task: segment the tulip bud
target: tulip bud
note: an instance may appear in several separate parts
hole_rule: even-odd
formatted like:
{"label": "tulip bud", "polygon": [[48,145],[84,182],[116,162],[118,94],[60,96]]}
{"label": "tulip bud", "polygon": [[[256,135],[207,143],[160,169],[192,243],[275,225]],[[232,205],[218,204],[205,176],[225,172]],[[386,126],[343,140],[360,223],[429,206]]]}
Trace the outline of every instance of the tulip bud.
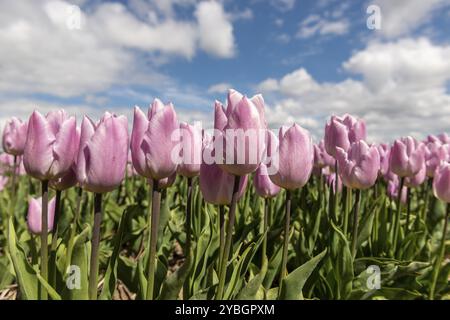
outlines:
{"label": "tulip bud", "polygon": [[[388,181],[387,192],[388,196],[393,200],[394,200],[398,199],[399,185],[400,183],[398,178],[395,174],[393,178],[394,179],[392,179]],[[401,203],[405,204],[407,200],[407,190],[406,186],[403,186],[400,201],[402,202]]]}
{"label": "tulip bud", "polygon": [[447,202],[445,203],[450,203],[450,163],[444,161],[436,170],[433,181],[433,191],[435,196],[442,201]]}
{"label": "tulip bud", "polygon": [[9,154],[18,156],[23,154],[24,152],[27,134],[28,124],[13,116],[6,124],[3,133],[3,137],[2,142],[4,151]]}
{"label": "tulip bud", "polygon": [[[208,164],[203,162],[200,168],[199,187],[206,202],[217,205],[228,205],[231,203],[234,185],[234,181],[235,177],[221,169],[216,163]],[[242,197],[246,188],[248,178],[245,176],[240,179],[238,195],[238,200]]]}
{"label": "tulip bud", "polygon": [[[265,147],[265,132],[267,128],[264,113],[264,102],[261,95],[257,95],[249,99],[238,92],[234,90],[230,90],[228,96],[228,104],[226,112],[227,122],[223,130],[221,138],[225,147],[223,155],[224,159],[223,163],[220,163],[221,168],[231,174],[241,176],[255,171],[259,166],[262,160]],[[216,103],[216,114],[218,108]]]}
{"label": "tulip bud", "polygon": [[312,172],[314,157],[314,152],[312,140],[308,131],[302,128],[299,125],[295,124],[285,131],[281,128],[279,132],[278,159],[278,169],[276,173],[270,176],[273,183],[283,188],[291,190],[299,188],[306,184]]}
{"label": "tulip bud", "polygon": [[64,175],[70,168],[76,155],[76,121],[74,117],[68,117],[64,110],[57,111],[48,113],[44,118],[38,111],[34,111],[29,120],[28,125],[27,137],[23,159],[25,169],[29,175],[42,181],[56,179]]}
{"label": "tulip bud", "polygon": [[404,183],[406,187],[413,188],[419,187],[422,183],[424,183],[427,177],[426,173],[427,173],[426,167],[424,163],[421,168],[417,174],[411,177],[406,177]]}
{"label": "tulip bud", "polygon": [[192,126],[186,123],[181,123],[180,127],[182,142],[182,147],[181,162],[178,166],[177,171],[182,176],[191,178],[198,175],[200,170],[201,161],[202,153],[202,131],[197,127]]}
{"label": "tulip bud", "polygon": [[[35,199],[30,197],[27,217],[27,221],[28,229],[34,234],[40,234],[42,231],[42,198]],[[55,198],[52,198],[48,204],[48,231],[54,230],[53,229],[55,210]]]}
{"label": "tulip bud", "polygon": [[426,175],[429,177],[433,177],[437,167],[439,166],[442,161],[446,160],[448,156],[447,153],[447,145],[442,145],[439,143],[427,143],[424,149],[424,155],[426,170]]}
{"label": "tulip bud", "polygon": [[276,196],[280,192],[280,188],[272,182],[268,174],[267,166],[262,162],[259,167],[256,171],[254,177],[254,181],[253,181],[256,192],[258,195],[264,198],[271,198]]}
{"label": "tulip bud", "polygon": [[227,117],[223,106],[220,102],[216,100],[215,103],[214,122],[214,129],[222,131],[225,127],[227,123]]}
{"label": "tulip bud", "polygon": [[81,136],[77,164],[77,179],[82,187],[91,192],[100,193],[110,192],[120,185],[124,177],[127,163],[128,145],[128,123],[125,116],[116,116],[107,112],[97,124],[94,124],[88,117],[84,117],[81,128]]}
{"label": "tulip bud", "polygon": [[389,163],[390,147],[386,144],[383,143],[376,146],[380,157],[380,166],[379,175],[381,176],[385,176],[388,174],[389,170]]}
{"label": "tulip bud", "polygon": [[338,166],[340,169],[339,173],[344,185],[349,188],[362,189],[367,189],[374,185],[378,176],[378,172],[380,167],[380,157],[377,149],[374,145],[369,146],[364,140],[360,140],[351,144],[348,154],[340,147],[337,148],[336,159],[338,162]]}
{"label": "tulip bud", "polygon": [[325,149],[324,140],[322,139],[319,143],[318,145],[314,144],[314,167],[321,169],[322,168],[326,166],[334,166],[335,161],[333,157],[328,154]]}
{"label": "tulip bud", "polygon": [[416,175],[422,167],[424,160],[424,144],[419,142],[415,139],[411,137],[407,137],[396,140],[391,148],[390,155],[390,167],[392,171],[400,177],[410,177]]}
{"label": "tulip bud", "polygon": [[177,142],[172,139],[172,134],[178,130],[179,126],[174,108],[171,103],[164,105],[159,99],[155,99],[148,113],[148,117],[137,107],[135,107],[133,128],[131,140],[131,148],[133,164],[137,172],[141,175],[148,178],[158,180],[171,176],[177,170],[177,163],[172,160],[172,151],[177,147]]}
{"label": "tulip bud", "polygon": [[346,151],[347,151],[350,146],[350,142],[348,137],[349,133],[348,134],[348,129],[344,123],[343,124],[343,119],[336,116],[332,116],[330,121],[326,123],[325,130],[324,140],[326,152],[331,156],[335,157],[336,153],[336,148],[339,147]]}

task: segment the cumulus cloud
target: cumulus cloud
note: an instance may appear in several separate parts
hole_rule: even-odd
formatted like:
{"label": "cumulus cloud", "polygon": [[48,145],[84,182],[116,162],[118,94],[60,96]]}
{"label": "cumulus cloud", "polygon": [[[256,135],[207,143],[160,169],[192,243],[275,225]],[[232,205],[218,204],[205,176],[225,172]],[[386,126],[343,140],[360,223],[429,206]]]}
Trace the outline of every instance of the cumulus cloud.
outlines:
{"label": "cumulus cloud", "polygon": [[389,43],[371,43],[364,49],[354,53],[343,65],[343,69],[362,77],[361,81],[349,78],[339,82],[318,82],[303,68],[295,70],[280,79],[269,78],[259,84],[258,89],[272,97],[272,102],[267,110],[269,120],[274,127],[290,122],[296,121],[311,130],[317,139],[323,136],[323,129],[326,119],[332,114],[352,113],[364,118],[367,122],[370,139],[376,141],[385,140],[389,141],[397,137],[410,134],[421,138],[428,134],[448,131],[450,124],[450,96],[445,85],[450,78],[450,72],[448,59],[450,47],[433,44],[425,39],[405,39]]}
{"label": "cumulus cloud", "polygon": [[392,38],[408,34],[429,21],[431,18],[433,13],[437,10],[450,5],[450,0],[429,0],[425,1],[421,0],[398,0],[394,1],[390,0],[375,0],[368,3],[369,4],[374,4],[379,6],[381,10],[381,30],[379,30],[382,35],[387,38]]}
{"label": "cumulus cloud", "polygon": [[[78,11],[78,16],[74,16],[73,6],[68,2],[57,0],[40,1],[24,0],[9,2],[0,2],[0,54],[2,62],[2,71],[0,75],[0,92],[11,94],[47,94],[60,97],[70,97],[91,94],[107,90],[116,85],[155,85],[162,86],[169,78],[158,71],[158,65],[175,56],[190,59],[200,50],[220,58],[230,58],[236,50],[231,19],[225,12],[221,3],[212,1],[198,3],[192,0],[170,0],[170,7],[165,0],[151,3],[156,9],[139,0],[132,1],[134,10],[119,2],[95,2],[85,11]],[[190,19],[185,20],[175,17],[173,5],[195,6],[196,12]],[[81,23],[78,27],[71,28],[69,22],[78,17]],[[138,17],[135,13],[139,7],[149,14],[144,17]]]}
{"label": "cumulus cloud", "polygon": [[213,94],[225,94],[231,87],[232,89],[232,85],[228,83],[218,83],[212,85],[208,88],[207,92]]}
{"label": "cumulus cloud", "polygon": [[198,21],[199,39],[200,47],[207,52],[222,58],[229,58],[235,55],[235,46],[233,34],[233,27],[224,11],[222,6],[218,2],[212,1],[207,1],[205,2],[201,2],[197,7],[195,14]]}

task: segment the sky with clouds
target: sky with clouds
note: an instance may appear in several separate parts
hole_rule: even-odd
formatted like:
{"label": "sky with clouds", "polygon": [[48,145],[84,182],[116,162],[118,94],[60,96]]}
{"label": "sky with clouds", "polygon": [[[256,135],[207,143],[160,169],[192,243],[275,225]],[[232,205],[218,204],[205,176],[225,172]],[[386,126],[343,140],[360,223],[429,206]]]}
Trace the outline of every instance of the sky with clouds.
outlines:
{"label": "sky with clouds", "polygon": [[[326,119],[332,114],[351,113],[366,119],[370,140],[392,140],[398,136],[413,135],[421,138],[430,133],[450,132],[450,0],[246,0],[125,0],[121,1],[77,0],[0,0],[0,126],[13,115],[25,118],[35,109],[45,112],[53,108],[62,107],[74,114],[88,114],[95,118],[107,110],[126,115],[131,119],[134,104],[146,108],[155,97],[174,103],[180,119],[184,121],[202,121],[205,127],[211,126],[214,99],[224,101],[228,88],[234,88],[250,96],[261,92],[265,98],[267,118],[272,129],[295,122],[310,130],[316,139],[321,137]],[[380,30],[367,28],[367,8],[372,5],[379,6],[381,19]]]}

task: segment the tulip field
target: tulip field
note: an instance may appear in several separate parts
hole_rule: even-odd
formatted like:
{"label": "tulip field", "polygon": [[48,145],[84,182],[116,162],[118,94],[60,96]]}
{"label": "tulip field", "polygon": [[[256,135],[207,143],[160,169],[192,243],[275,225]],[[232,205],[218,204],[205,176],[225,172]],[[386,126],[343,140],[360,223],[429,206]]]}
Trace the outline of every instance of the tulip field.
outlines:
{"label": "tulip field", "polygon": [[0,299],[37,300],[375,300],[386,299],[413,300],[444,300],[450,298],[450,239],[447,226],[450,209],[450,138],[445,133],[419,140],[410,136],[375,144],[368,139],[364,120],[351,115],[333,116],[324,125],[323,138],[314,140],[301,123],[279,128],[269,128],[264,111],[264,99],[260,94],[250,98],[230,89],[226,105],[214,102],[214,127],[209,130],[178,121],[174,106],[156,99],[147,110],[135,107],[133,119],[107,112],[99,119],[67,114],[64,110],[56,110],[44,115],[35,110],[27,119],[13,118],[6,123],[2,139],[3,150],[0,158]]}

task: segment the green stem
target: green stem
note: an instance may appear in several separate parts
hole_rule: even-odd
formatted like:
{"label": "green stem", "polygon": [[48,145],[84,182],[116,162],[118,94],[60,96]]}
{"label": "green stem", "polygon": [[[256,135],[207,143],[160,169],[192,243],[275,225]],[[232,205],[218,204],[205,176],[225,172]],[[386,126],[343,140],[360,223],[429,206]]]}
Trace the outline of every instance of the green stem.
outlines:
{"label": "green stem", "polygon": [[73,249],[75,235],[77,230],[78,222],[81,211],[81,207],[83,195],[82,191],[83,192],[81,187],[78,187],[77,197],[77,201],[75,214],[71,226],[69,239],[67,247],[68,249],[65,269],[66,271],[71,264],[71,261]]}
{"label": "green stem", "polygon": [[353,231],[351,249],[352,247],[352,257],[354,258],[356,257],[357,245],[358,231],[359,217],[360,201],[360,197],[361,191],[357,188],[355,192],[356,193],[355,204],[353,214]]}
{"label": "green stem", "polygon": [[220,272],[220,271],[225,244],[225,209],[223,205],[219,205],[219,217],[220,231],[219,246],[220,244],[219,253],[219,274]]}
{"label": "green stem", "polygon": [[161,192],[158,187],[159,181],[153,178],[152,189],[152,201],[151,222],[149,221],[150,234],[148,246],[149,251],[148,260],[147,286],[146,299],[149,300],[154,300],[154,282],[155,276],[156,258],[157,242],[159,222],[160,210]]}
{"label": "green stem", "polygon": [[432,189],[432,185],[433,179],[429,177],[425,187],[425,197],[423,211],[423,220],[426,226],[427,215],[429,208],[429,204],[430,192]]}
{"label": "green stem", "polygon": [[397,204],[397,210],[394,223],[393,245],[393,249],[394,255],[396,254],[397,244],[400,227],[400,219],[402,207],[401,199],[403,187],[404,185],[404,177],[400,177],[400,183],[398,191]]}
{"label": "green stem", "polygon": [[[40,264],[41,268],[41,275],[45,281],[48,281],[48,181],[42,181],[41,185],[42,187],[42,204],[41,227],[41,235],[40,233],[41,245],[40,251],[41,255],[41,260]],[[47,292],[43,286],[41,286],[41,300],[47,300],[48,296]]]}
{"label": "green stem", "polygon": [[232,244],[232,235],[234,227],[236,208],[238,200],[239,188],[241,177],[236,175],[234,178],[234,184],[231,205],[229,213],[229,218],[228,222],[226,235],[225,246],[222,257],[221,257],[219,273],[219,281],[216,298],[218,300],[222,300],[224,295],[225,282],[226,278],[228,257],[229,257]]}
{"label": "green stem", "polygon": [[102,194],[95,193],[94,198],[94,223],[92,239],[91,252],[90,266],[89,287],[89,300],[97,300],[97,290],[98,282],[97,284],[99,265],[99,253],[100,237],[100,233],[102,218]]}
{"label": "green stem", "polygon": [[289,237],[290,224],[291,204],[291,191],[286,189],[286,193],[285,216],[284,237],[283,248],[282,261],[279,278],[279,295],[281,292],[283,279],[285,278],[287,272],[287,268]]}
{"label": "green stem", "polygon": [[407,189],[407,213],[406,220],[405,231],[405,235],[406,235],[409,229],[410,220],[411,208],[411,189],[409,186]]}
{"label": "green stem", "polygon": [[347,187],[346,188],[346,196],[345,207],[343,225],[343,231],[344,235],[347,235],[348,225],[348,220],[351,209],[352,199],[352,189]]}
{"label": "green stem", "polygon": [[450,205],[448,204],[447,203],[446,213],[444,223],[442,236],[438,253],[434,267],[432,277],[432,281],[430,289],[430,294],[429,298],[430,300],[434,300],[435,291],[438,277],[443,258],[444,258],[445,250],[445,245],[447,230],[448,221],[450,213]]}
{"label": "green stem", "polygon": [[[185,257],[185,262],[183,263],[188,263],[188,258],[190,254],[191,246],[191,231],[192,209],[192,178],[188,176],[187,181],[187,192],[186,215],[186,223],[185,227],[186,231],[186,236],[184,253]],[[184,300],[188,299],[190,295],[189,292],[189,282],[185,281],[183,288],[183,298]]]}
{"label": "green stem", "polygon": [[54,221],[52,233],[52,239],[50,252],[49,275],[50,279],[49,280],[49,284],[55,288],[56,286],[56,254],[58,235],[58,225],[61,214],[61,199],[62,191],[58,190],[56,191],[55,208]]}
{"label": "green stem", "polygon": [[270,207],[270,198],[264,198],[264,208],[263,227],[263,232],[266,233],[264,237],[263,239],[262,246],[262,262],[261,267],[263,265],[267,255],[267,234],[266,232],[268,231],[268,219]]}
{"label": "green stem", "polygon": [[334,197],[334,201],[333,216],[335,223],[337,223],[338,215],[339,194],[338,189],[338,178],[339,180],[338,171],[338,163],[336,159],[335,164],[335,178]]}

